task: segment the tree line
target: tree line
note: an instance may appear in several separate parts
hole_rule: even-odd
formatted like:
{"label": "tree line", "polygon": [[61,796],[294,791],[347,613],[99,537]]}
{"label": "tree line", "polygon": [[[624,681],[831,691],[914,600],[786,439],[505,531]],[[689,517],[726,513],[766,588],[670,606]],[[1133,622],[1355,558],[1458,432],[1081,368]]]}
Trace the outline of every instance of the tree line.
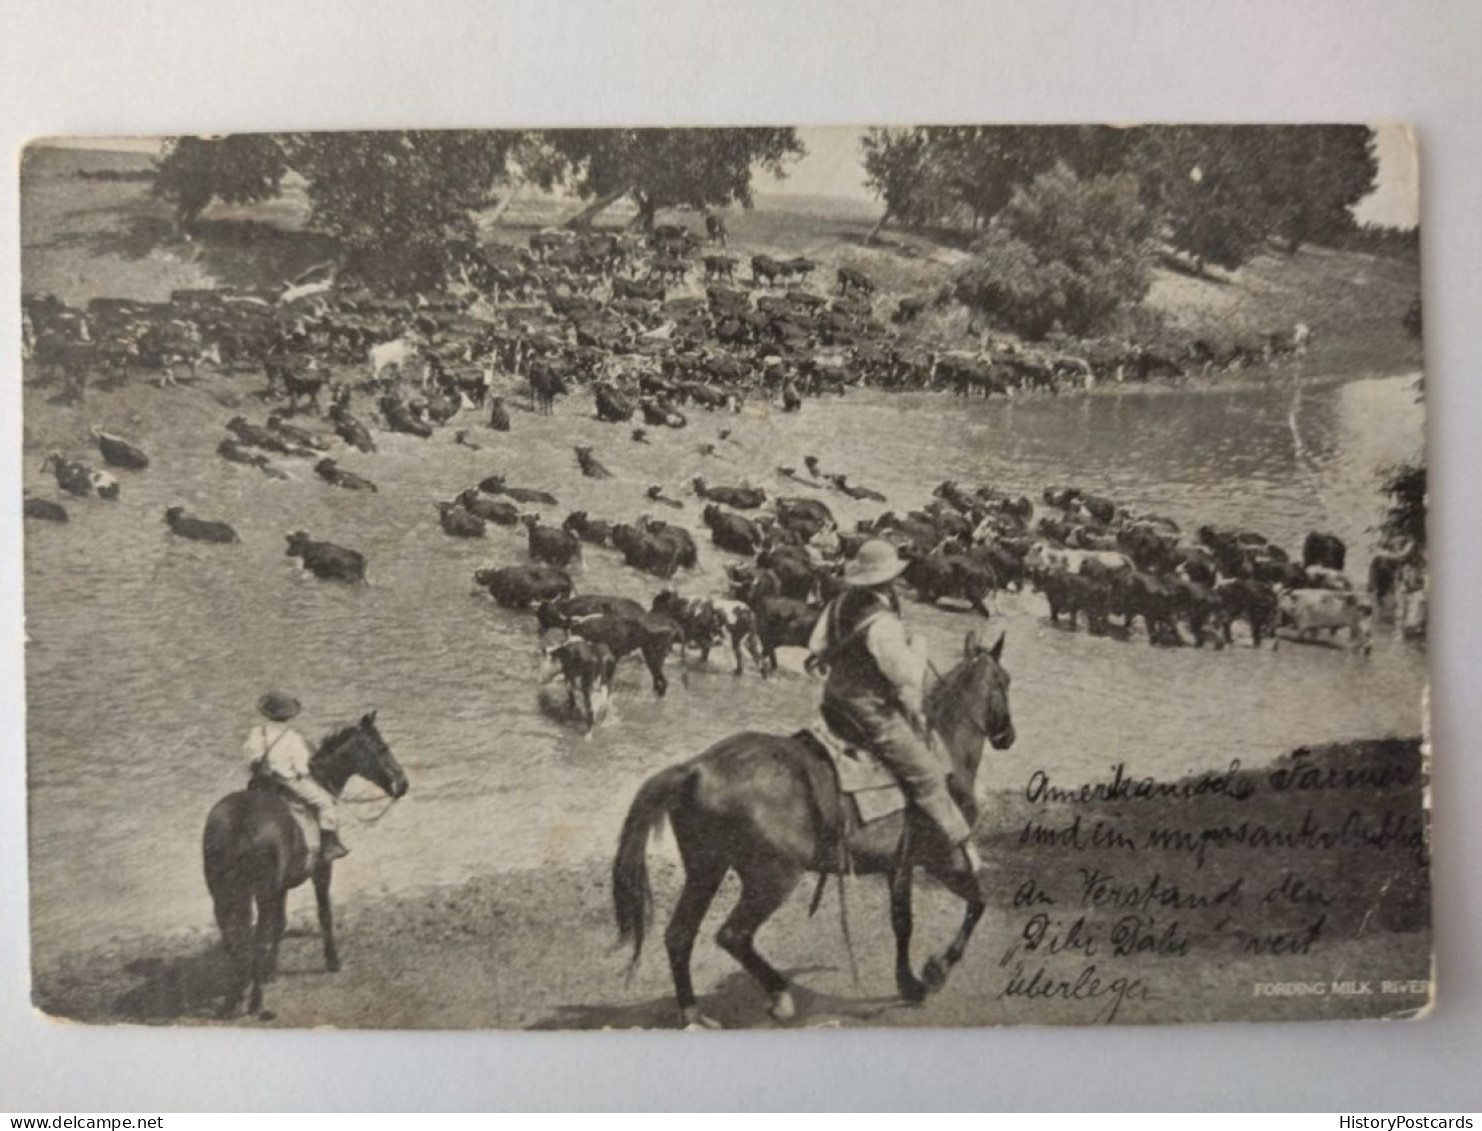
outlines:
{"label": "tree line", "polygon": [[866,182],[885,206],[877,231],[889,223],[915,229],[953,230],[969,234],[973,256],[954,279],[954,296],[1025,336],[1037,338],[1056,330],[1080,335],[1108,328],[1112,315],[1140,304],[1151,282],[1151,269],[1158,256],[1171,251],[1201,275],[1209,264],[1234,270],[1274,240],[1291,253],[1311,241],[1336,242],[1357,230],[1351,208],[1374,188],[1378,168],[1373,131],[1363,126],[1212,126],[957,126],[867,130],[860,142]]}
{"label": "tree line", "polygon": [[791,128],[693,129],[446,130],[232,135],[216,138],[181,137],[168,143],[156,166],[153,193],[174,205],[177,230],[188,234],[212,200],[244,205],[279,196],[290,173],[302,177],[310,207],[309,225],[338,240],[350,271],[389,284],[422,285],[439,278],[447,245],[474,238],[474,213],[507,205],[528,184],[548,191],[563,185],[587,203],[569,222],[580,226],[625,197],[634,201],[637,224],[650,228],[659,209],[678,207],[752,206],[752,178],[759,168],[779,175],[806,151]]}

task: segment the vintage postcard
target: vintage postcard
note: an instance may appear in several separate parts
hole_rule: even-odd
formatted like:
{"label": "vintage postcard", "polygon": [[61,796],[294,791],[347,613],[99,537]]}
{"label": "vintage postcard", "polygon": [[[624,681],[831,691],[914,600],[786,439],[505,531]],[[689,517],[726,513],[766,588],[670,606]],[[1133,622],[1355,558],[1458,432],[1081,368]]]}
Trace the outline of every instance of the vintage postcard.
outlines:
{"label": "vintage postcard", "polygon": [[21,165],[30,923],[34,1004],[48,1015],[93,1023],[532,1029],[954,1026],[1416,1017],[1434,1001],[1427,821],[1427,530],[1416,155],[1411,132],[1395,125],[981,127],[499,130],[50,139],[28,146]]}

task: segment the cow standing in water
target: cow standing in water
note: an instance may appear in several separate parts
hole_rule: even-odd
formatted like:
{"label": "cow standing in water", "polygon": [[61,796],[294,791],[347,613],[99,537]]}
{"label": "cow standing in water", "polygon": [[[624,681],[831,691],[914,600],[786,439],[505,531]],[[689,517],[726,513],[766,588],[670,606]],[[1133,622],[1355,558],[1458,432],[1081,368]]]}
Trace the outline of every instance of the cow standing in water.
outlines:
{"label": "cow standing in water", "polygon": [[717,213],[707,212],[705,216],[705,222],[707,234],[711,243],[717,243],[723,248],[727,246],[728,233],[724,221]]}

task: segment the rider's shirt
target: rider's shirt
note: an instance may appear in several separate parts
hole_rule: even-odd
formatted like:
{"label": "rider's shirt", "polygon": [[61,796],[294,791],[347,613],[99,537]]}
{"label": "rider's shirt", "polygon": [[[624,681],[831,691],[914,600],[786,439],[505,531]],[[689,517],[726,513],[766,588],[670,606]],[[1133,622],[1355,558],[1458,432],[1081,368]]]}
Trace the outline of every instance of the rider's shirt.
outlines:
{"label": "rider's shirt", "polygon": [[267,722],[252,729],[244,745],[244,751],[253,762],[261,761],[265,770],[274,776],[289,780],[311,778],[310,762],[311,752],[303,738],[285,724],[273,722]]}
{"label": "rider's shirt", "polygon": [[827,657],[829,672],[824,696],[846,700],[869,699],[890,701],[917,715],[921,714],[927,654],[924,640],[912,636],[890,604],[881,596],[856,590],[845,594],[830,604],[818,621],[808,645],[813,655]]}

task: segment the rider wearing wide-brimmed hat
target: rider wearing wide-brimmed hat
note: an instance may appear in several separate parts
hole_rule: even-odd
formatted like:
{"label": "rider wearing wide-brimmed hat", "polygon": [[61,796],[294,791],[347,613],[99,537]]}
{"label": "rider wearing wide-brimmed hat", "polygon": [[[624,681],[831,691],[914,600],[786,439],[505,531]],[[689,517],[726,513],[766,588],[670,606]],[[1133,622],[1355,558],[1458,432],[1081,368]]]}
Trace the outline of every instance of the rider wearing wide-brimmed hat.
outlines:
{"label": "rider wearing wide-brimmed hat", "polygon": [[304,804],[314,815],[321,831],[321,853],[325,859],[333,860],[349,854],[337,835],[336,797],[314,778],[310,767],[311,751],[307,742],[286,723],[300,713],[301,705],[298,700],[282,692],[272,691],[259,698],[258,711],[268,721],[253,727],[243,748],[252,761],[254,772],[259,772]]}
{"label": "rider wearing wide-brimmed hat", "polygon": [[825,723],[842,741],[871,749],[893,770],[916,809],[940,832],[959,867],[976,873],[979,863],[968,824],[948,788],[949,766],[945,754],[932,749],[923,701],[928,658],[924,641],[909,634],[901,618],[895,582],[908,566],[890,543],[878,539],[865,542],[844,569],[845,592],[827,606],[809,641],[809,668],[828,671],[821,710]]}

